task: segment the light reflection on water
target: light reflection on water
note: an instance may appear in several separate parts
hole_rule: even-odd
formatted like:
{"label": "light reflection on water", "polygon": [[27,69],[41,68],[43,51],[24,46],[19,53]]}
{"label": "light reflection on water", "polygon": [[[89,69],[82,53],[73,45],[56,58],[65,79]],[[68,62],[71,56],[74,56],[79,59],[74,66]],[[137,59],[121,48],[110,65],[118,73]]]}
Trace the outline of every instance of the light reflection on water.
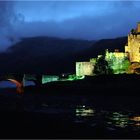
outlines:
{"label": "light reflection on water", "polygon": [[108,115],[105,116],[106,120],[105,121],[107,125],[107,127],[112,128],[117,130],[118,129],[132,130],[136,131],[140,130],[140,115],[135,115],[134,111],[133,113],[131,112],[132,113],[128,112],[127,113],[125,112],[108,112]]}
{"label": "light reflection on water", "polygon": [[[140,112],[131,110],[131,109],[126,111],[121,108],[117,109],[117,112],[115,109],[109,110],[111,109],[107,108],[102,109],[102,107],[98,108],[97,104],[95,108],[94,103],[88,104],[89,103],[88,100],[82,100],[82,104],[81,102],[73,102],[72,104],[71,100],[68,102],[67,103],[65,98],[63,101],[59,97],[59,100],[53,97],[51,99],[43,101],[37,97],[38,101],[37,103],[35,98],[33,101],[33,99],[31,100],[28,98],[26,98],[26,100],[24,103],[24,111],[38,112],[42,112],[49,115],[58,116],[60,115],[61,117],[68,118],[72,119],[73,122],[77,124],[82,123],[88,125],[88,126],[93,128],[100,125],[101,126],[110,131],[122,130],[127,131],[127,130],[138,131],[136,132],[140,131]],[[1,101],[1,109],[4,105],[5,108],[10,106],[8,105],[10,104]],[[12,109],[13,107],[12,106],[12,102],[11,105]]]}
{"label": "light reflection on water", "polygon": [[91,125],[95,123],[94,121],[95,119],[94,120],[96,113],[95,115],[96,112],[94,108],[86,105],[78,105],[76,106],[75,107],[75,117],[74,122],[77,123],[85,123],[89,125]]}
{"label": "light reflection on water", "polygon": [[75,116],[84,116],[82,117],[93,116],[95,111],[96,110],[92,110],[94,109],[88,107],[84,105],[81,105],[77,106],[75,114],[77,115]]}
{"label": "light reflection on water", "polygon": [[69,113],[73,118],[73,121],[76,123],[83,123],[88,125],[92,127],[97,126],[101,124],[105,126],[104,127],[110,130],[119,130],[117,129],[126,130],[130,130],[139,131],[140,129],[140,115],[135,115],[135,113],[131,111],[130,112],[116,111],[98,110],[91,106],[80,104],[82,105],[76,105],[72,107],[67,108],[63,108],[59,106],[56,107],[52,107],[49,105],[42,106],[44,107],[37,112],[44,112],[50,114],[56,114],[58,115],[63,114],[65,117],[65,114]]}
{"label": "light reflection on water", "polygon": [[127,127],[129,122],[129,118],[128,114],[124,114],[119,112],[111,112],[106,116],[107,120],[106,123],[111,127],[116,127],[123,128]]}
{"label": "light reflection on water", "polygon": [[135,115],[137,116],[134,116],[130,118],[131,124],[131,125],[133,128],[133,130],[140,130],[140,115]]}

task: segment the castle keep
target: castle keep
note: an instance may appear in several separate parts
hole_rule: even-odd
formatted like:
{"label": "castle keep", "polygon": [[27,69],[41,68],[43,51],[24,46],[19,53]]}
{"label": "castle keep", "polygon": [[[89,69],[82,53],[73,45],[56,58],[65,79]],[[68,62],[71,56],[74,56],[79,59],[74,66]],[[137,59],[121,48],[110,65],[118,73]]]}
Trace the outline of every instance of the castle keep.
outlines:
{"label": "castle keep", "polygon": [[[82,76],[86,75],[90,76],[98,74],[118,74],[129,73],[133,73],[140,74],[140,22],[139,22],[136,29],[132,29],[130,33],[128,35],[128,41],[125,47],[125,52],[118,52],[120,51],[116,49],[114,52],[109,52],[107,49],[104,56],[99,55],[97,58],[91,58],[89,62],[76,62],[76,76]],[[104,58],[104,63],[103,61]],[[99,73],[96,73],[97,72]]]}
{"label": "castle keep", "polygon": [[131,63],[136,62],[140,62],[140,23],[139,21],[137,28],[136,29],[132,29],[130,34],[128,34],[128,43],[125,47],[125,52],[128,53],[129,59]]}

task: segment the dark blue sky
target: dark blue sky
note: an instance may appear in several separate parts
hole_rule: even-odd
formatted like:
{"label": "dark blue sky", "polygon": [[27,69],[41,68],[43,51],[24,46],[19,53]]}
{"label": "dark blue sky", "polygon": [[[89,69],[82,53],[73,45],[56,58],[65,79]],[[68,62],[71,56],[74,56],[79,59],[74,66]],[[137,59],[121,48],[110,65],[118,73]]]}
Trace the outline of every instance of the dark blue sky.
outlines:
{"label": "dark blue sky", "polygon": [[16,1],[0,1],[0,14],[1,18],[0,23],[0,46],[1,50],[12,44],[10,43],[15,43],[20,37],[35,36],[53,36],[65,38],[71,38],[82,39],[95,40],[105,38],[113,38],[121,36],[126,36],[132,28],[135,28],[137,24],[140,20],[140,1],[116,1],[118,0],[112,1],[82,1],[78,0],[72,1],[65,1],[67,0],[59,1],[60,0],[54,1],[22,1],[18,0]]}

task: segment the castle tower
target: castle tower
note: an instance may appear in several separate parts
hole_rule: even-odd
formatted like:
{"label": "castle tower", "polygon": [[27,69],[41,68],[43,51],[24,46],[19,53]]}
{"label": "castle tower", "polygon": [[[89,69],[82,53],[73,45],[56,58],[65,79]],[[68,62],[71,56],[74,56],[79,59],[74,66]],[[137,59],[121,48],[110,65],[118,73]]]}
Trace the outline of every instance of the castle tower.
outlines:
{"label": "castle tower", "polygon": [[140,22],[138,22],[137,32],[140,33]]}
{"label": "castle tower", "polygon": [[128,34],[128,43],[125,47],[125,52],[128,53],[129,58],[131,63],[134,62],[140,62],[140,21],[137,26],[137,29],[133,30],[132,30],[130,34]]}

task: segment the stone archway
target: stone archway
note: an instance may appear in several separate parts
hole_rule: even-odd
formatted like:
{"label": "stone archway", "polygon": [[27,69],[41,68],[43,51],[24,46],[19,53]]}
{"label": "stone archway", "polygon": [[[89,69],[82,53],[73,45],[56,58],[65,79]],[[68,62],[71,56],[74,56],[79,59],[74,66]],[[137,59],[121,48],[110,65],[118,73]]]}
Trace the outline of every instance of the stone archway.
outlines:
{"label": "stone archway", "polygon": [[21,83],[18,81],[14,79],[6,79],[9,81],[13,82],[16,86],[16,91],[18,94],[22,94],[24,92],[23,83]]}

